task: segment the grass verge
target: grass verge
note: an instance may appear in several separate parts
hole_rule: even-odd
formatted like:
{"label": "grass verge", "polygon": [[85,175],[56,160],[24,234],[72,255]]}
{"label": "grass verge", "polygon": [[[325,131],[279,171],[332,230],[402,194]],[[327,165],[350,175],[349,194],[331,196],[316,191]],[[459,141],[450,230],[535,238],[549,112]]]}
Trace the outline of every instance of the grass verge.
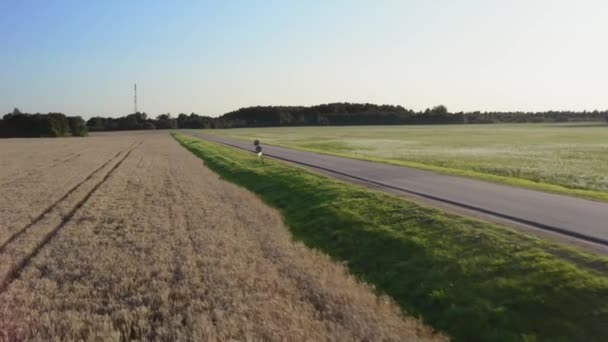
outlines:
{"label": "grass verge", "polygon": [[[268,145],[335,156],[352,159],[362,160],[408,167],[440,173],[477,179],[502,184],[557,194],[577,197],[602,202],[608,202],[608,192],[588,189],[570,187],[558,184],[551,183],[538,179],[531,179],[488,173],[478,171],[424,163],[414,161],[380,158],[376,158],[353,153],[353,149],[346,144],[324,143],[318,143],[305,145],[285,143],[286,144],[266,143]],[[204,133],[229,137],[234,139],[250,141],[251,139],[238,136],[223,135],[209,130]]]}
{"label": "grass verge", "polygon": [[496,225],[446,213],[392,196],[345,183],[280,162],[268,160],[263,165],[252,154],[175,133],[175,138],[186,148],[204,161],[207,166],[227,180],[240,185],[259,195],[265,202],[281,211],[295,238],[314,248],[320,249],[338,261],[345,262],[352,273],[393,298],[407,313],[422,317],[424,321],[458,341],[512,341],[516,340],[587,341],[601,340],[608,335],[608,259],[589,254]]}
{"label": "grass verge", "polygon": [[470,170],[459,169],[410,161],[373,158],[369,157],[355,156],[351,154],[306,147],[284,146],[289,148],[341,157],[389,164],[414,168],[446,174],[478,179],[491,182],[552,193],[577,197],[602,202],[608,202],[608,192],[584,189],[570,188],[562,185],[554,184],[522,178],[497,175]]}

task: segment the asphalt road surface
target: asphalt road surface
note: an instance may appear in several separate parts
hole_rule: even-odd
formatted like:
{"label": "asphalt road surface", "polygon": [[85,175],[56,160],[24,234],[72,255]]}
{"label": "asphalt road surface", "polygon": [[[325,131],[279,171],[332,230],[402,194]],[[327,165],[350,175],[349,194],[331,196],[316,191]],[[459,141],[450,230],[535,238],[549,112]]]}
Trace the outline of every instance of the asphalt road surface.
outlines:
{"label": "asphalt road surface", "polygon": [[[495,218],[499,221],[543,230],[603,246],[608,246],[608,204],[572,197],[513,187],[460,177],[440,174],[433,172],[386,164],[339,157],[266,145],[262,143],[264,155],[294,163],[332,175],[344,180],[348,180],[392,193],[399,192],[446,206],[466,214],[488,218]],[[254,152],[254,146],[251,142],[204,134],[194,131],[185,131],[190,135]]]}

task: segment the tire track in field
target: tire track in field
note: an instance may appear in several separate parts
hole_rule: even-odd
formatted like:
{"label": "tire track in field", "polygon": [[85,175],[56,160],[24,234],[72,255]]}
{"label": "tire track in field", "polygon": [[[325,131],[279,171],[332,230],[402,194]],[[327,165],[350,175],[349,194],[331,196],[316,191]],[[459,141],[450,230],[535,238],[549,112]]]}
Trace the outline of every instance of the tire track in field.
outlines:
{"label": "tire track in field", "polygon": [[73,193],[78,190],[81,186],[92,178],[95,174],[99,172],[103,169],[109,164],[113,161],[117,159],[121,154],[130,149],[137,143],[130,145],[127,149],[119,152],[96,169],[92,172],[84,179],[80,182],[71,188],[62,196],[54,202],[33,219],[32,221],[9,237],[9,238],[0,245],[0,255],[8,245],[22,234],[26,232],[29,228],[39,222],[44,216],[50,212]]}
{"label": "tire track in field", "polygon": [[38,215],[29,223],[21,229],[17,231],[6,240],[0,247],[0,253],[2,253],[6,247],[10,243],[28,230],[32,226],[41,220],[44,216],[55,208],[71,194],[77,190],[86,182],[91,179],[94,175],[100,171],[124,152],[120,150],[117,154],[105,162],[91,173],[84,179],[80,182],[71,188],[62,196],[45,209]]}
{"label": "tire track in field", "polygon": [[[0,284],[0,294],[4,293],[8,288],[12,282],[18,278],[23,270],[40,251],[71,219],[74,215],[89,199],[110,177],[131,154],[134,150],[142,144],[143,139],[133,145],[124,155],[104,176],[101,180],[97,183],[61,218],[60,222],[37,243],[31,252],[27,253],[18,261],[9,267],[7,271],[1,275]],[[73,192],[80,186],[77,186],[65,195],[58,201],[47,211],[41,215],[36,222],[41,221],[43,217],[51,212],[55,208]],[[101,167],[90,175],[82,182],[78,185],[81,185],[92,178],[94,174],[108,164],[124,151],[120,151],[116,156],[112,158]],[[14,238],[10,241],[15,241],[18,237],[23,236],[27,228],[31,227],[36,223],[32,223]],[[2,257],[10,243],[5,243],[0,250],[0,257]]]}
{"label": "tire track in field", "polygon": [[62,160],[55,160],[55,163],[54,163],[50,166],[51,168],[71,161],[81,156],[82,155],[81,151],[80,153],[73,153],[69,156],[66,158]]}

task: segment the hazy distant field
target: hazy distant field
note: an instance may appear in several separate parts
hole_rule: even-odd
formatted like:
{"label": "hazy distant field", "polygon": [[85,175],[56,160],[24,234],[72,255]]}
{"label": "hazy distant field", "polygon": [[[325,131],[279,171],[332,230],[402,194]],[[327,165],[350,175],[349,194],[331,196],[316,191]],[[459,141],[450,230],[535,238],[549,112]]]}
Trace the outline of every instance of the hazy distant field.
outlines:
{"label": "hazy distant field", "polygon": [[[206,133],[222,135],[251,140],[258,138],[264,143],[317,151],[360,158],[381,160],[394,163],[433,169],[476,177],[494,175],[558,185],[574,189],[584,189],[604,192],[608,190],[608,125],[601,123],[582,123],[576,124],[512,124],[449,126],[377,126],[254,128],[222,130],[207,130]],[[447,168],[442,170],[436,167]]]}

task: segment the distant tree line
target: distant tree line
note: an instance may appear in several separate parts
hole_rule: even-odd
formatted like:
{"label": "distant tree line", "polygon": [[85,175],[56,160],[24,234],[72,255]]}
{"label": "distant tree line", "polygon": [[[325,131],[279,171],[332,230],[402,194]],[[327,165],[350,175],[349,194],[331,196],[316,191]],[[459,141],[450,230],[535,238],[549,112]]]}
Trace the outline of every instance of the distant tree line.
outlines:
{"label": "distant tree line", "polygon": [[216,128],[218,123],[222,120],[206,116],[201,116],[193,113],[189,115],[184,114],[180,114],[177,118],[173,118],[170,114],[163,114],[159,115],[154,119],[148,118],[147,114],[139,112],[116,118],[108,117],[92,117],[85,123],[88,127],[89,131],[110,131],[133,130],[164,129],[189,128]]}
{"label": "distant tree line", "polygon": [[0,138],[19,137],[53,137],[76,136],[87,136],[88,130],[85,121],[79,116],[67,116],[61,113],[33,114],[21,113],[16,107],[12,113],[5,114],[0,121]]}
{"label": "distant tree line", "polygon": [[509,123],[608,121],[608,111],[579,112],[565,111],[531,112],[466,112],[450,113],[446,107],[441,105],[418,112],[398,106],[366,104],[337,103],[307,107],[286,107],[280,106],[252,107],[244,108],[222,115],[218,119],[223,121],[223,126],[228,127],[294,126],[329,125],[411,125],[424,124]]}
{"label": "distant tree line", "polygon": [[332,103],[307,107],[301,106],[260,106],[243,108],[217,117],[202,116],[194,113],[188,114],[179,114],[176,119],[167,114],[162,114],[153,119],[148,119],[145,113],[137,113],[117,118],[94,117],[86,121],[90,131],[103,131],[145,129],[166,129],[181,128],[202,129],[248,127],[299,126],[354,125],[409,125],[432,124],[469,124],[514,123],[569,122],[596,121],[608,121],[608,111],[577,112],[569,111],[525,112],[464,112],[450,113],[446,107],[441,105],[418,112],[400,106],[351,103]]}
{"label": "distant tree line", "polygon": [[595,110],[595,111],[574,112],[570,111],[525,112],[482,112],[456,113],[453,115],[458,115],[463,119],[463,123],[478,123],[482,124],[487,123],[541,123],[545,122],[549,123],[570,122],[599,122],[604,121],[608,122],[608,110],[602,111]]}
{"label": "distant tree line", "polygon": [[608,121],[608,111],[585,111],[581,112],[565,111],[530,112],[463,112],[451,113],[445,106],[441,105],[418,112],[400,106],[353,103],[331,103],[307,107],[303,106],[260,106],[243,108],[217,117],[203,116],[194,113],[188,114],[183,113],[174,118],[169,114],[162,114],[150,119],[146,113],[135,113],[116,118],[110,117],[92,117],[86,123],[79,117],[67,117],[60,113],[38,114],[24,114],[16,110],[4,116],[0,123],[0,137],[28,137],[45,136],[86,135],[87,131],[110,131],[133,130],[168,129],[184,128],[199,129],[249,127],[298,126],[355,125],[397,125],[522,123]]}
{"label": "distant tree line", "polygon": [[154,120],[148,118],[146,113],[140,113],[138,112],[117,118],[107,117],[93,117],[88,120],[86,124],[87,124],[89,131],[109,131],[132,130],[145,130],[156,129],[157,127]]}

